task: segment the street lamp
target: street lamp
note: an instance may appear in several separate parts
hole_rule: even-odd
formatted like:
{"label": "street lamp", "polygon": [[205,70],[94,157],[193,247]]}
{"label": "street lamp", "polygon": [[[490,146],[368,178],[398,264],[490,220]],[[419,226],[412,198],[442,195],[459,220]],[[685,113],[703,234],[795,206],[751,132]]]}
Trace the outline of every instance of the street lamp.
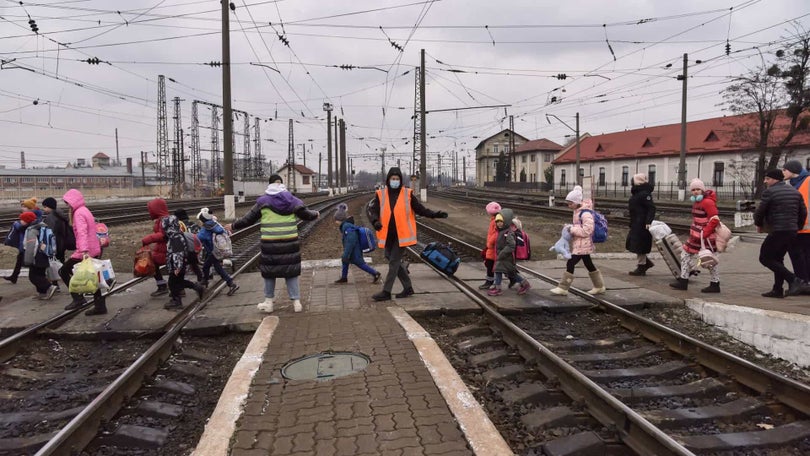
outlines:
{"label": "street lamp", "polygon": [[576,128],[573,128],[557,116],[553,114],[546,114],[546,119],[549,124],[551,124],[549,117],[553,117],[561,123],[571,130],[575,132],[576,138],[575,172],[575,176],[577,185],[581,185],[582,184],[580,172],[580,144],[579,121],[579,113],[577,112],[575,117],[576,119]]}

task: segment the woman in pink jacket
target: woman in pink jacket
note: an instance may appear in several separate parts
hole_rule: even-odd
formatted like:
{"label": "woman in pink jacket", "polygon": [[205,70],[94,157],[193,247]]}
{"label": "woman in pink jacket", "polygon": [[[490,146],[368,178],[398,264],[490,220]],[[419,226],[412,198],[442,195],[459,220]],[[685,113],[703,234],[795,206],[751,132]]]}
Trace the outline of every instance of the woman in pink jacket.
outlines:
{"label": "woman in pink jacket", "polygon": [[571,258],[567,261],[566,270],[556,288],[550,289],[551,293],[558,295],[566,295],[574,279],[575,266],[581,259],[589,273],[593,286],[587,293],[592,294],[603,294],[606,290],[601,272],[594,265],[590,256],[595,250],[592,238],[594,230],[594,220],[593,205],[590,199],[583,200],[583,194],[581,186],[576,186],[566,197],[567,206],[573,210],[573,224],[568,226],[572,239]]}
{"label": "woman in pink jacket", "polygon": [[[98,259],[101,255],[101,249],[97,235],[95,219],[90,211],[85,205],[84,197],[80,191],[75,189],[70,189],[63,195],[63,200],[69,207],[69,219],[73,229],[76,241],[76,249],[59,270],[59,274],[65,284],[69,284],[73,273],[73,266],[83,260],[85,255]],[[98,289],[94,294],[94,308],[84,313],[89,316],[107,313],[105,298]],[[82,294],[71,293],[72,301],[64,310],[71,310],[76,309],[87,303]]]}

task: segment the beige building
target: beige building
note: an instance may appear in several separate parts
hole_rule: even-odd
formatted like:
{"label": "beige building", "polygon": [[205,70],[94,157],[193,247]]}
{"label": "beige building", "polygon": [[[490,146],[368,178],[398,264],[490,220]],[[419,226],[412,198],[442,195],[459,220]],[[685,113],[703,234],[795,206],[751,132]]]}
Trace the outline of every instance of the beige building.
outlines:
{"label": "beige building", "polygon": [[[501,158],[501,153],[505,157],[510,157],[510,136],[514,135],[514,144],[516,149],[530,140],[519,134],[515,133],[508,129],[505,129],[481,141],[475,148],[476,158],[476,185],[481,186],[488,182],[495,182],[498,163]],[[513,166],[512,170],[513,182],[516,173]]]}
{"label": "beige building", "polygon": [[515,156],[517,164],[517,181],[534,183],[539,182],[545,182],[544,174],[546,169],[552,168],[552,162],[563,148],[561,145],[547,139],[543,138],[526,142],[516,148]]}
{"label": "beige building", "polygon": [[317,191],[315,180],[316,172],[302,165],[298,164],[291,167],[285,164],[274,173],[281,176],[287,189],[293,192],[304,193],[308,193]]}

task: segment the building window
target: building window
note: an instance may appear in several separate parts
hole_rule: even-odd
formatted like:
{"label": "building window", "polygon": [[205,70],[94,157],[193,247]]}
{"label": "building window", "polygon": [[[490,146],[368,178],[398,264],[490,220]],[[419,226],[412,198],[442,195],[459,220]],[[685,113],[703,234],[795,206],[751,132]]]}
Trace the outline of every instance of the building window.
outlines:
{"label": "building window", "polygon": [[604,167],[600,167],[599,170],[598,186],[606,186],[606,181],[605,176],[606,178],[606,172]]}
{"label": "building window", "polygon": [[723,186],[724,174],[724,162],[714,162],[713,181],[713,186],[718,187]]}
{"label": "building window", "polygon": [[581,182],[581,177],[582,179],[585,175],[585,173],[584,168],[579,168],[579,174],[580,180]]}
{"label": "building window", "polygon": [[310,176],[302,176],[302,184],[305,185],[309,185],[310,183]]}
{"label": "building window", "polygon": [[560,184],[561,186],[565,186],[566,184],[566,172],[564,169],[560,171]]}
{"label": "building window", "polygon": [[526,155],[523,155],[521,158],[521,163],[525,163],[527,162],[527,158]]}
{"label": "building window", "polygon": [[655,186],[656,170],[656,165],[649,165],[648,168],[648,181],[651,185]]}
{"label": "building window", "polygon": [[621,185],[624,187],[627,187],[629,182],[629,166],[623,166],[622,169]]}
{"label": "building window", "polygon": [[499,153],[498,149],[498,145],[493,145],[493,153],[497,155]]}
{"label": "building window", "polygon": [[552,153],[547,153],[545,154],[544,155],[544,162],[547,163],[551,162],[553,155]]}
{"label": "building window", "polygon": [[530,162],[534,163],[535,161],[536,163],[536,154],[532,154],[530,157]]}

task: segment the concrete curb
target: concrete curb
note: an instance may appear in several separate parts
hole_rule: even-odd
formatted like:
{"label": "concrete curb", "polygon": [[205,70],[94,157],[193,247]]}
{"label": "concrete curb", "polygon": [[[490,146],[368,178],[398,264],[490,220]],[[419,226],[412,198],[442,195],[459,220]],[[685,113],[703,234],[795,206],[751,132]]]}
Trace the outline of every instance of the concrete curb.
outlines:
{"label": "concrete curb", "polygon": [[279,323],[279,317],[270,316],[263,319],[242,356],[235,366],[215,408],[195,449],[191,454],[195,456],[227,456],[230,452],[230,443],[236,427],[236,423],[240,417],[254,376],[260,367],[273,335]]}
{"label": "concrete curb", "polygon": [[497,429],[486,414],[431,336],[401,307],[388,307],[389,312],[403,328],[414,345],[454,416],[474,453],[479,456],[501,456],[514,454]]}
{"label": "concrete curb", "polygon": [[766,353],[804,367],[810,367],[810,317],[803,315],[732,305],[716,302],[707,302],[700,299],[686,299],[687,307],[698,313],[703,321],[717,327],[739,341],[749,344]]}

